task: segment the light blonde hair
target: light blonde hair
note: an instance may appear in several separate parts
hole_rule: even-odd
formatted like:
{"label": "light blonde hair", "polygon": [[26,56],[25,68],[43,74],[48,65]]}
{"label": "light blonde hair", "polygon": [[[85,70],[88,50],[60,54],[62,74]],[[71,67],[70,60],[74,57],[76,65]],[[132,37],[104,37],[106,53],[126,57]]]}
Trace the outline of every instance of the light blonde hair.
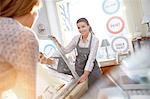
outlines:
{"label": "light blonde hair", "polygon": [[0,16],[3,17],[10,17],[14,18],[12,17],[22,16],[27,14],[31,12],[34,6],[39,5],[40,5],[41,1],[40,3],[40,0],[0,0]]}

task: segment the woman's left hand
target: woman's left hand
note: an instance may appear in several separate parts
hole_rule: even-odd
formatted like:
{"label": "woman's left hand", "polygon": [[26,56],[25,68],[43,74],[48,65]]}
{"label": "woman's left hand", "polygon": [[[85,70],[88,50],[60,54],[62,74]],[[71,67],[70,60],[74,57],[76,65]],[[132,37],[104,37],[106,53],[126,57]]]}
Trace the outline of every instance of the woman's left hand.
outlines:
{"label": "woman's left hand", "polygon": [[89,71],[84,71],[83,75],[79,78],[78,83],[81,83],[87,80],[90,73]]}
{"label": "woman's left hand", "polygon": [[51,58],[46,58],[42,52],[40,52],[39,55],[39,62],[42,64],[47,64],[52,65],[50,64],[55,64],[55,60]]}
{"label": "woman's left hand", "polygon": [[47,64],[47,59],[41,51],[39,54],[39,62],[43,64]]}

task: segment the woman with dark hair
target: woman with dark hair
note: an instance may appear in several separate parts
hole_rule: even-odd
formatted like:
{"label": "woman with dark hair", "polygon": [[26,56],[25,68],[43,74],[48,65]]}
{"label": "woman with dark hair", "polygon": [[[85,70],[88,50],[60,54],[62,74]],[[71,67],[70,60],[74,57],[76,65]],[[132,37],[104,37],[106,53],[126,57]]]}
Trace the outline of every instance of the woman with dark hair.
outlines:
{"label": "woman with dark hair", "polygon": [[[81,18],[76,21],[77,27],[80,33],[80,35],[75,36],[72,40],[68,45],[69,46],[64,47],[60,45],[60,43],[56,40],[65,54],[69,53],[70,52],[74,49],[76,48],[77,50],[77,54],[75,64],[75,69],[77,73],[80,77],[81,78],[77,81],[80,83],[86,81],[89,77],[89,85],[90,85],[96,81],[100,76],[100,70],[98,64],[96,60],[96,56],[99,44],[99,42],[98,38],[96,38],[88,21],[86,18]],[[56,39],[55,36],[54,39]]]}

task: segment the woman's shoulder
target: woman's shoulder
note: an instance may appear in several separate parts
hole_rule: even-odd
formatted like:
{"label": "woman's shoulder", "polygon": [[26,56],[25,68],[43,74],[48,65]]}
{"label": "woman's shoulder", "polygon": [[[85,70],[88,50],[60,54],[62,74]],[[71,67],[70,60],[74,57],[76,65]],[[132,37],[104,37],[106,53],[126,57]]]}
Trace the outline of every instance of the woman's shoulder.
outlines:
{"label": "woman's shoulder", "polygon": [[80,35],[75,35],[72,39],[72,41],[78,41],[80,37]]}
{"label": "woman's shoulder", "polygon": [[35,32],[31,29],[27,27],[23,27],[25,28],[20,29],[21,33],[25,36],[31,38],[37,38],[37,36]]}
{"label": "woman's shoulder", "polygon": [[37,39],[37,35],[36,34],[32,29],[22,25],[23,24],[18,23],[16,27],[15,27],[17,32],[16,33],[19,37],[27,39]]}
{"label": "woman's shoulder", "polygon": [[98,41],[99,41],[98,37],[94,34],[93,36],[93,40]]}
{"label": "woman's shoulder", "polygon": [[2,27],[0,27],[4,30],[2,31],[5,32],[5,35],[10,35],[13,39],[20,38],[20,37],[23,38],[29,38],[27,39],[31,38],[35,38],[35,34],[31,29],[24,26],[16,20],[12,18],[8,18],[2,17],[1,19],[0,17],[0,22],[2,25]]}

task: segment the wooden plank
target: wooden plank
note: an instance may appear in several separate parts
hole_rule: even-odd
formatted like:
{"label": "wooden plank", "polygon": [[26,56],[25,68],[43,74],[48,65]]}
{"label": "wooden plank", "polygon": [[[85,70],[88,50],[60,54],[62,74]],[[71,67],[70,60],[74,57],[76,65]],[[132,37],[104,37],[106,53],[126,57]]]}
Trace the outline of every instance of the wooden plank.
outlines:
{"label": "wooden plank", "polygon": [[85,82],[78,84],[68,95],[65,99],[78,99],[84,94],[85,94],[88,89],[88,81],[85,81]]}

